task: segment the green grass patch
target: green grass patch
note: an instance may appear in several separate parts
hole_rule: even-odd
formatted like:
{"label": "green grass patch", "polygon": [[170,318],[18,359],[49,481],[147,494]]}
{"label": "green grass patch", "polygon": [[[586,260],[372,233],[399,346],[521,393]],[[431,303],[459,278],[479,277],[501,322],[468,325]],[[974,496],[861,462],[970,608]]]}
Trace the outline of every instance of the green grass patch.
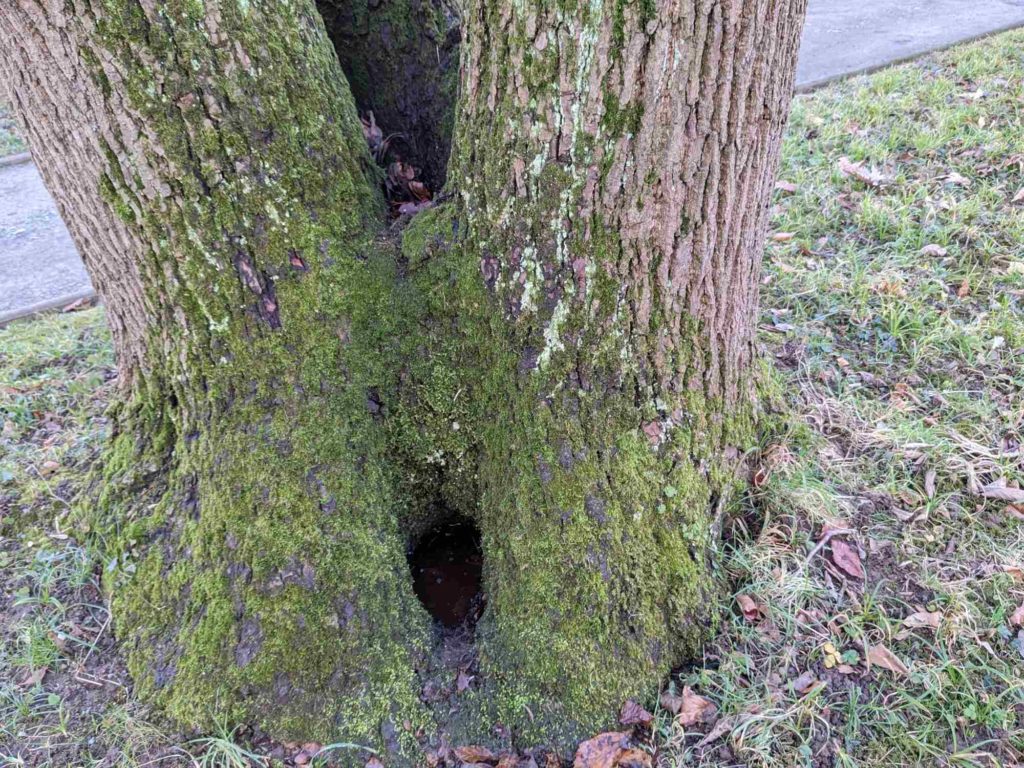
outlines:
{"label": "green grass patch", "polygon": [[[691,729],[665,722],[666,762],[685,765],[838,766],[1019,765],[1024,747],[1024,630],[1011,619],[1024,598],[1019,568],[1024,560],[1024,509],[983,491],[1024,485],[1020,432],[1024,416],[1024,201],[1013,201],[1024,185],[1024,33],[1016,32],[834,86],[795,101],[773,212],[773,236],[767,246],[761,338],[773,359],[790,407],[752,467],[761,481],[735,511],[737,532],[723,557],[737,594],[752,598],[762,611],[751,619],[737,612],[700,668],[679,680],[714,702],[725,729],[700,747],[712,725]],[[834,537],[856,551],[866,578],[855,578],[838,565],[826,533],[836,528],[852,532]],[[867,667],[868,653],[881,646],[906,668]]]}
{"label": "green grass patch", "polygon": [[20,135],[9,106],[0,101],[0,157],[25,151],[27,147]]}

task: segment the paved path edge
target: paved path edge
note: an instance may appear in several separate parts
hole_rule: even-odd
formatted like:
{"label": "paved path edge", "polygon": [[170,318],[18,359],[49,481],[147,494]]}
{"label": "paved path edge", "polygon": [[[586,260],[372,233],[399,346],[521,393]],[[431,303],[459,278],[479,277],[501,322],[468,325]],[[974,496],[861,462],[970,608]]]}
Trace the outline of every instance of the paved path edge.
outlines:
{"label": "paved path edge", "polygon": [[88,300],[97,299],[97,294],[93,289],[64,295],[28,306],[0,313],[0,328],[16,320],[31,317],[55,310],[59,310],[68,305],[81,300]]}
{"label": "paved path edge", "polygon": [[794,95],[810,93],[832,84],[838,81],[874,73],[890,67],[895,67],[934,53],[944,51],[958,46],[972,43],[1016,29],[1024,27],[1024,22],[1014,21],[1000,27],[977,34],[952,41],[931,46],[918,51],[911,52],[902,57],[856,69],[796,84],[794,91]]}
{"label": "paved path edge", "polygon": [[32,160],[31,152],[26,151],[3,157],[0,157],[0,167],[5,167],[33,161]]}

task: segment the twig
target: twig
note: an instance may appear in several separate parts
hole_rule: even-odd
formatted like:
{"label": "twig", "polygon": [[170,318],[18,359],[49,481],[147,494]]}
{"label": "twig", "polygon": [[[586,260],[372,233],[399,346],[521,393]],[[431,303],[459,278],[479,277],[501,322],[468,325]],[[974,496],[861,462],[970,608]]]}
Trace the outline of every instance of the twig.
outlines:
{"label": "twig", "polygon": [[834,536],[841,535],[852,535],[857,532],[853,529],[844,528],[840,529],[832,529],[828,531],[816,545],[809,554],[800,570],[806,569],[815,556],[823,549]]}

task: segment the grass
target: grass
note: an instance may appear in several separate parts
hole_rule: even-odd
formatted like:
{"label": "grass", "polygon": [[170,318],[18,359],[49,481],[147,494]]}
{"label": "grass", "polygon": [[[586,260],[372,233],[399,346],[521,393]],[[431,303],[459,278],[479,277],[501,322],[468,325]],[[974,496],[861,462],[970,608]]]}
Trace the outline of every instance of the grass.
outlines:
{"label": "grass", "polygon": [[[737,594],[753,598],[763,613],[750,621],[735,613],[701,667],[679,680],[716,703],[722,720],[736,724],[703,748],[680,727],[665,722],[666,762],[674,765],[837,766],[1018,765],[1024,758],[1024,631],[1009,620],[1024,600],[1024,508],[982,496],[980,489],[992,483],[1020,487],[1024,478],[1019,442],[1024,413],[1024,206],[1012,201],[1024,184],[1024,34],[1016,32],[832,87],[796,101],[785,145],[764,277],[762,339],[789,408],[753,466],[763,480],[738,507],[724,560]],[[837,566],[830,545],[814,550],[828,528],[849,528],[854,534],[835,537],[859,549],[866,579],[854,578]],[[864,665],[868,648],[884,646],[906,665],[906,674]],[[876,186],[841,171],[843,157],[884,179]],[[846,666],[826,667],[826,643],[837,650]],[[918,627],[910,616],[928,613],[937,626]]]}
{"label": "grass", "polygon": [[[714,702],[715,720],[685,728],[660,711],[654,740],[659,766],[1014,766],[1024,762],[1024,631],[1011,620],[1024,598],[1024,509],[989,496],[1003,484],[1014,489],[1024,481],[1019,435],[1024,417],[1024,206],[1012,201],[1024,184],[1024,33],[1015,32],[832,87],[796,101],[785,147],[763,282],[761,338],[777,392],[774,428],[750,463],[752,489],[733,508],[720,564],[735,593],[756,606],[744,616],[737,603],[702,662],[672,681]],[[249,765],[266,751],[245,730],[198,736],[170,733],[133,699],[109,630],[105,597],[98,588],[99,554],[80,545],[66,511],[107,433],[102,411],[111,392],[112,361],[101,309],[16,324],[0,332],[0,637],[0,765]],[[840,565],[843,543],[861,564],[865,578],[854,577]]]}
{"label": "grass", "polygon": [[13,116],[8,105],[0,101],[0,157],[1,157],[25,151],[27,148],[17,129]]}

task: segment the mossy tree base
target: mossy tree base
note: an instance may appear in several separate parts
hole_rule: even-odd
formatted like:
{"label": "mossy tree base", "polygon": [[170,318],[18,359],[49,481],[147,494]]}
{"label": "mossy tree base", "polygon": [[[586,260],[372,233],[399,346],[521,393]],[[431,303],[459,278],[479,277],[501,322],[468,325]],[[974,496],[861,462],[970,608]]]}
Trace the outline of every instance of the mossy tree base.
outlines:
{"label": "mossy tree base", "polygon": [[[98,497],[96,529],[111,548],[114,622],[141,695],[184,724],[204,729],[217,720],[254,723],[275,738],[356,742],[406,764],[439,740],[560,749],[611,725],[626,698],[651,701],[670,668],[695,655],[714,624],[713,514],[733,483],[731,464],[753,440],[756,406],[751,375],[758,267],[771,179],[791,84],[803,0],[701,2],[513,4],[483,0],[465,18],[462,78],[446,203],[420,214],[400,232],[386,221],[378,171],[365,147],[352,96],[313,0],[232,0],[108,3],[96,0],[21,0],[0,8],[0,60],[33,147],[109,309],[125,397]],[[406,556],[420,535],[452,514],[473,521],[481,534],[485,606],[467,651],[475,679],[462,687],[414,590]],[[428,70],[421,45],[410,45],[416,66]]]}

